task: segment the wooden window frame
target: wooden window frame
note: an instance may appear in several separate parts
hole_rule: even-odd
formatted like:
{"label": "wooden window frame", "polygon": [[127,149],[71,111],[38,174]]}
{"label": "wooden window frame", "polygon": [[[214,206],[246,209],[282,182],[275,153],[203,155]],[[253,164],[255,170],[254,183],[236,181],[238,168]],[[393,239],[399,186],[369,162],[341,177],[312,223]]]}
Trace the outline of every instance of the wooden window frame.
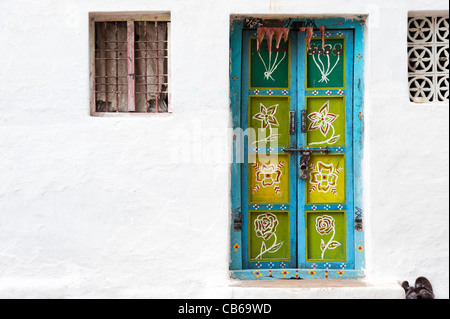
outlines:
{"label": "wooden window frame", "polygon": [[[150,12],[89,12],[89,70],[90,116],[108,117],[125,116],[151,116],[168,114],[172,114],[171,91],[171,61],[170,57],[171,53],[170,26],[170,12],[156,11]],[[167,71],[168,85],[167,89],[168,93],[168,112],[134,112],[136,107],[135,103],[136,99],[135,85],[135,81],[134,77],[128,77],[127,82],[127,94],[128,108],[127,112],[98,112],[96,108],[95,68],[95,22],[127,22],[127,68],[129,74],[134,74],[135,64],[135,53],[134,51],[135,41],[129,41],[129,39],[134,38],[135,27],[134,22],[167,22]]]}

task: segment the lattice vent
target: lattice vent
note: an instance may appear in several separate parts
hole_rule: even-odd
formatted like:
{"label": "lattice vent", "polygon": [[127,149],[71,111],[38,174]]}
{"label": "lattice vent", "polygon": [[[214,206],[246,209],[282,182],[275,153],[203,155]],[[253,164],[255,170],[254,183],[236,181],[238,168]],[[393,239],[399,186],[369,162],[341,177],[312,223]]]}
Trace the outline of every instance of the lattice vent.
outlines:
{"label": "lattice vent", "polygon": [[449,56],[449,16],[424,16],[422,17],[410,17],[408,20],[408,54],[409,58],[408,65],[409,83],[410,101],[419,103],[428,102],[448,102],[449,98],[449,72],[448,68],[449,64],[448,60]]}

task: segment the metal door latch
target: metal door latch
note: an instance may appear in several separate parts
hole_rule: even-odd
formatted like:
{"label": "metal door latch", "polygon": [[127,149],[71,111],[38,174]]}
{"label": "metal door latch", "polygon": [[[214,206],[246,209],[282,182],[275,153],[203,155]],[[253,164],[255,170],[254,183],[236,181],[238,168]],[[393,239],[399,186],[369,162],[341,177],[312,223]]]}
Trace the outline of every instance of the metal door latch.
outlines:
{"label": "metal door latch", "polygon": [[302,149],[304,148],[295,149],[291,147],[292,148],[285,148],[284,147],[283,152],[293,153],[297,152],[301,154],[309,153],[309,154],[313,153],[317,153],[328,154],[329,152],[328,146],[324,147],[326,148],[308,148]]}
{"label": "metal door latch", "polygon": [[328,154],[329,152],[328,146],[323,149],[305,149],[299,148],[301,149],[287,148],[283,149],[283,152],[289,152],[291,153],[298,152],[302,155],[300,159],[299,176],[299,178],[305,180],[308,178],[309,174],[308,165],[309,165],[309,161],[311,157],[311,153],[317,153]]}

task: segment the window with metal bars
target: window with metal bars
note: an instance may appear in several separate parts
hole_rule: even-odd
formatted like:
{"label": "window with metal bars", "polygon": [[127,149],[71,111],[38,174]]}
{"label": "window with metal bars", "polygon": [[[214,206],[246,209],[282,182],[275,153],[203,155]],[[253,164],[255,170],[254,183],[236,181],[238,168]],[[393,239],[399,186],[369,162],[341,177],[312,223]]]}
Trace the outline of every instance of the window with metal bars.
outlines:
{"label": "window with metal bars", "polygon": [[116,18],[109,16],[102,17],[101,15],[91,18],[91,53],[92,57],[91,70],[92,83],[91,88],[91,114],[98,115],[106,113],[166,113],[171,111],[169,97],[170,84],[169,73],[169,34],[170,22],[167,15],[152,15],[151,18],[140,17],[136,19],[130,18]]}

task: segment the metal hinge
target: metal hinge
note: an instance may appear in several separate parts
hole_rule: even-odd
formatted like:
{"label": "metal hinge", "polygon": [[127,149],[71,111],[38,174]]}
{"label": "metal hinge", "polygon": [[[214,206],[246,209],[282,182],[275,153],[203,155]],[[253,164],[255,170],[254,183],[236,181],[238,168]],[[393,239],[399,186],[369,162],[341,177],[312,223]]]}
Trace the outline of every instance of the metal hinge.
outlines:
{"label": "metal hinge", "polygon": [[241,213],[241,207],[239,207],[235,209],[232,209],[233,222],[234,226],[234,232],[240,232],[242,228]]}

